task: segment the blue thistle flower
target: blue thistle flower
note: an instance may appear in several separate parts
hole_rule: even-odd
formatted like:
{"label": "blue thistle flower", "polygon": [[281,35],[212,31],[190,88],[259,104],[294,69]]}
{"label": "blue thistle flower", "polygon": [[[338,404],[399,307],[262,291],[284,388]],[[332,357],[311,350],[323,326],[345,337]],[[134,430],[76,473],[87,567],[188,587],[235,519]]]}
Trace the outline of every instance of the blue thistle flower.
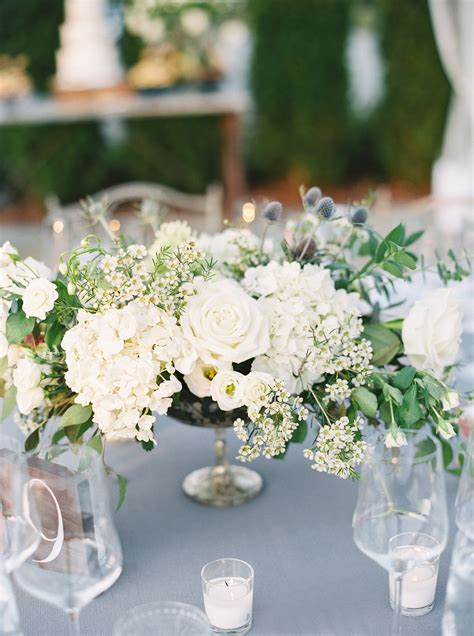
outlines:
{"label": "blue thistle flower", "polygon": [[351,223],[355,225],[362,225],[367,221],[368,217],[368,211],[366,207],[358,207],[351,215]]}
{"label": "blue thistle flower", "polygon": [[314,186],[310,188],[305,194],[303,198],[304,203],[306,206],[311,208],[316,206],[320,200],[322,196],[322,190],[318,187]]}
{"label": "blue thistle flower", "polygon": [[272,222],[278,221],[281,217],[283,212],[283,208],[282,204],[278,201],[272,201],[266,205],[263,212],[263,216],[268,220]]}
{"label": "blue thistle flower", "polygon": [[323,197],[319,202],[315,212],[320,215],[324,219],[328,220],[332,218],[336,211],[336,207],[332,198],[330,197]]}

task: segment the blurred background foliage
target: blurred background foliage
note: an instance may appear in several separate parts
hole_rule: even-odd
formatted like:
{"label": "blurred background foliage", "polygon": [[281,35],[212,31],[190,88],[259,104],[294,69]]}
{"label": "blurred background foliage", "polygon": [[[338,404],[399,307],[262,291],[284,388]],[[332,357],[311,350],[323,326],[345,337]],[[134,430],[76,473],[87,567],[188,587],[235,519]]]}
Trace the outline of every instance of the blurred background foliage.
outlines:
{"label": "blurred background foliage", "polygon": [[[250,74],[255,110],[247,124],[244,148],[249,179],[253,185],[295,174],[303,181],[334,185],[360,180],[403,182],[413,186],[428,186],[432,165],[439,152],[449,96],[449,86],[439,62],[426,1],[372,0],[249,0],[243,8],[253,32],[254,51]],[[209,182],[219,178],[219,128],[214,118],[125,121],[120,136],[112,144],[98,124],[0,127],[0,180],[13,190],[42,196],[54,191],[64,203],[114,183],[135,179],[157,181],[189,191],[202,191]],[[63,0],[0,0],[0,53],[14,55],[25,52],[30,60],[29,72],[36,89],[45,91],[54,72],[59,26],[63,19]],[[376,21],[385,70],[384,95],[376,109],[364,120],[351,113],[345,57],[345,46],[356,6],[370,10]],[[130,35],[121,38],[122,59],[131,65],[139,54],[139,42]]]}

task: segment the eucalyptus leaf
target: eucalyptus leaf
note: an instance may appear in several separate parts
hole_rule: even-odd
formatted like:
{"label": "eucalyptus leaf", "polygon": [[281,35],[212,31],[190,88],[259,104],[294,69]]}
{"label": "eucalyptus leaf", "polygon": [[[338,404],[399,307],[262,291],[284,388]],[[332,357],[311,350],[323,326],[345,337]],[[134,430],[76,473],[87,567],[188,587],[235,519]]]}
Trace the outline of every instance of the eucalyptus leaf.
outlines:
{"label": "eucalyptus leaf", "polygon": [[302,421],[298,426],[293,433],[291,440],[292,443],[303,443],[307,435],[308,427],[306,421]]}
{"label": "eucalyptus leaf", "polygon": [[1,420],[5,420],[13,411],[16,405],[16,387],[12,386],[4,394],[2,407]]}
{"label": "eucalyptus leaf", "polygon": [[364,329],[364,336],[371,342],[373,349],[373,354],[372,363],[376,366],[381,366],[389,363],[400,350],[401,348],[401,342],[399,338],[394,332],[380,324],[367,324]]}
{"label": "eucalyptus leaf", "polygon": [[373,418],[376,414],[378,406],[377,399],[376,395],[364,387],[358,387],[352,391],[352,397],[358,405],[363,413],[368,417]]}
{"label": "eucalyptus leaf", "polygon": [[8,316],[6,323],[6,338],[10,344],[14,344],[22,340],[26,336],[31,333],[35,325],[35,318],[31,317],[27,318],[23,310],[21,310]]}
{"label": "eucalyptus leaf", "polygon": [[116,512],[118,512],[123,504],[123,503],[125,499],[127,488],[127,479],[122,475],[116,472],[116,476],[118,481],[119,489],[119,493],[118,504],[116,510]]}
{"label": "eucalyptus leaf", "polygon": [[73,426],[81,424],[89,420],[92,414],[92,406],[83,406],[78,404],[74,404],[69,407],[63,415],[61,419],[59,424],[59,428],[64,428],[69,426]]}
{"label": "eucalyptus leaf", "polygon": [[392,381],[394,385],[399,389],[403,391],[409,388],[413,381],[415,377],[416,373],[416,368],[408,366],[401,369],[395,376]]}

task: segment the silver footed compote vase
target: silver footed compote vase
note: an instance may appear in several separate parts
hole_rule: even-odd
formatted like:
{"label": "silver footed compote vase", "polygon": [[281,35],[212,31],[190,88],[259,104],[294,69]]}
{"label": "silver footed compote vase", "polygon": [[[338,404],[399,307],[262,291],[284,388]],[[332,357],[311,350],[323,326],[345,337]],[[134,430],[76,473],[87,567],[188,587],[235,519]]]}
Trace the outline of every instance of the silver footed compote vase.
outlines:
{"label": "silver footed compote vase", "polygon": [[183,388],[179,404],[174,404],[167,413],[172,417],[186,424],[215,430],[214,450],[215,456],[215,462],[213,466],[205,467],[195,470],[186,476],[182,485],[184,493],[193,500],[204,505],[219,507],[227,507],[239,505],[253,498],[261,491],[263,484],[262,477],[255,471],[244,466],[229,464],[226,436],[228,428],[232,428],[235,419],[246,415],[245,409],[238,409],[228,412],[221,411],[216,403],[210,398],[198,398],[189,391]]}

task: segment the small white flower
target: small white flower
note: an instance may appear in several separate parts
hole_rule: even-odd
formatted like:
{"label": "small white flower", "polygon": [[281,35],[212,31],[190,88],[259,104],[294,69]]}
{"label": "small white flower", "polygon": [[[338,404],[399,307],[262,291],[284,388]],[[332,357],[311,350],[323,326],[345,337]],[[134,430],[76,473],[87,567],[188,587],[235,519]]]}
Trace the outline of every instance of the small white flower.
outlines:
{"label": "small white flower", "polygon": [[455,391],[448,391],[442,401],[443,409],[444,411],[448,411],[458,407],[460,403],[459,398],[459,394]]}
{"label": "small white flower", "polygon": [[226,371],[232,369],[232,364],[229,362],[218,361],[212,362],[205,362],[199,358],[193,370],[190,374],[185,375],[184,379],[190,391],[198,397],[202,398],[211,395],[211,383],[213,379],[219,371]]}
{"label": "small white flower", "polygon": [[45,278],[36,278],[29,283],[23,293],[23,309],[27,317],[35,317],[41,320],[45,319],[47,313],[53,309],[54,303],[58,296],[55,285]]}
{"label": "small white flower", "polygon": [[18,409],[23,415],[29,415],[33,409],[37,408],[43,403],[44,395],[43,391],[40,387],[37,387],[22,391],[17,392],[16,398]]}
{"label": "small white flower", "polygon": [[406,445],[407,443],[406,437],[404,432],[397,428],[392,428],[386,432],[384,441],[387,448],[397,448]]}
{"label": "small white flower", "polygon": [[437,430],[439,434],[443,439],[448,440],[452,437],[456,435],[456,433],[451,423],[447,421],[439,421],[438,424]]}
{"label": "small white flower", "polygon": [[243,404],[242,385],[244,378],[242,374],[235,371],[219,371],[211,381],[211,398],[218,403],[219,408],[223,411],[227,411],[241,407]]}
{"label": "small white flower", "polygon": [[258,405],[265,401],[265,399],[271,391],[274,385],[274,379],[272,375],[262,372],[250,372],[244,379],[242,388],[243,396],[243,401],[246,406],[254,405]]}

